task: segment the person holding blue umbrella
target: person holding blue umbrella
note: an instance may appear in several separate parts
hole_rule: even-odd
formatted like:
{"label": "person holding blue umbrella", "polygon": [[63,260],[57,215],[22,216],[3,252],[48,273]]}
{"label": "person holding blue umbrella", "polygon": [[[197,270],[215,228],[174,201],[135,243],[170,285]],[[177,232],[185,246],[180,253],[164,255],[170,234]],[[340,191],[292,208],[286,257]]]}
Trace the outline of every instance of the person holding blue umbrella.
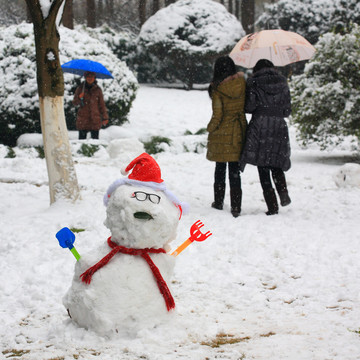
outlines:
{"label": "person holding blue umbrella", "polygon": [[99,139],[99,131],[103,125],[104,126],[108,124],[108,114],[103,95],[102,89],[97,85],[95,72],[87,71],[84,74],[85,80],[76,90],[74,95],[73,104],[76,106],[80,106],[77,114],[76,127],[79,132],[79,140],[86,139],[88,131],[90,131],[92,139]]}
{"label": "person holding blue umbrella", "polygon": [[79,130],[79,139],[86,139],[89,130],[91,134],[91,138],[95,139],[99,139],[99,131],[101,127],[108,124],[108,115],[103,96],[102,89],[97,85],[96,78],[103,79],[113,79],[112,75],[105,66],[98,62],[87,59],[74,59],[60,66],[64,73],[68,73],[85,77],[85,81],[76,89],[73,101],[73,104],[80,107],[78,111],[76,125],[77,130]]}

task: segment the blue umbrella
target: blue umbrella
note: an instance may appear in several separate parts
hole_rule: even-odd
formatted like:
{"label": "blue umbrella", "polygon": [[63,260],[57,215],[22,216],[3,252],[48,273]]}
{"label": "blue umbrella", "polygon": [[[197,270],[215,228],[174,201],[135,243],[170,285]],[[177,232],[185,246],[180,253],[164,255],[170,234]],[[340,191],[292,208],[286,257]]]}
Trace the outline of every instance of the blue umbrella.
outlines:
{"label": "blue umbrella", "polygon": [[64,72],[73,74],[83,76],[85,72],[89,71],[95,73],[97,78],[102,79],[109,79],[114,77],[112,75],[101,63],[90,60],[82,59],[74,59],[62,65],[61,67]]}

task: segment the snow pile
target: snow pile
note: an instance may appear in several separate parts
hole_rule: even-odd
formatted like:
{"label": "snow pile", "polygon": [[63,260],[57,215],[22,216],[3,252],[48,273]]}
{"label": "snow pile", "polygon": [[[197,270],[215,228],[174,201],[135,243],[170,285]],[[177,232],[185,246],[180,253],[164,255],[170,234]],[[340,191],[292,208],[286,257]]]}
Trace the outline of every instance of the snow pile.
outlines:
{"label": "snow pile", "polygon": [[337,172],[334,176],[334,180],[335,182],[338,187],[359,187],[360,189],[360,165],[358,164],[353,163],[350,163],[343,165]]}
{"label": "snow pile", "polygon": [[137,138],[130,138],[126,139],[116,139],[111,141],[108,146],[107,150],[111,159],[118,159],[119,163],[125,164],[128,163],[139,154],[143,153],[145,151],[144,146]]}

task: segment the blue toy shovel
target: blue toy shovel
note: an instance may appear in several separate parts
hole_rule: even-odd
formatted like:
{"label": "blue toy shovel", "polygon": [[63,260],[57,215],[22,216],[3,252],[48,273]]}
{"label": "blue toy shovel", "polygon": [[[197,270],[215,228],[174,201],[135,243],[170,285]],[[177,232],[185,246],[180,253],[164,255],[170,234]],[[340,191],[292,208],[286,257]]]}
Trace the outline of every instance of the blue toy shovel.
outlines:
{"label": "blue toy shovel", "polygon": [[72,253],[76,259],[77,261],[81,258],[79,254],[73,245],[73,244],[75,240],[75,235],[69,228],[65,227],[56,233],[56,237],[59,241],[59,245],[63,248],[69,248],[69,249]]}

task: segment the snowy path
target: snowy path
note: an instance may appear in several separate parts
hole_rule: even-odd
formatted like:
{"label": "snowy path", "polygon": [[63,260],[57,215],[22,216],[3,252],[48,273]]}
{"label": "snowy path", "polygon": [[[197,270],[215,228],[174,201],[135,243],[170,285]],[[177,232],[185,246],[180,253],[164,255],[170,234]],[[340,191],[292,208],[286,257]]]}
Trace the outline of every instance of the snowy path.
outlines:
{"label": "snowy path", "polygon": [[[205,160],[205,153],[184,152],[179,144],[183,141],[192,142],[191,137],[183,137],[185,130],[195,132],[208,124],[211,106],[206,92],[160,89],[141,87],[128,124],[119,131],[121,137],[147,138],[151,135],[170,136],[175,145],[156,157],[167,185],[178,197],[191,203],[191,212],[181,220],[175,247],[187,238],[191,224],[200,218],[214,235],[203,243],[195,243],[177,258],[172,288],[177,306],[177,314],[169,324],[151,331],[145,330],[135,339],[106,339],[74,326],[68,318],[61,300],[72,280],[74,259],[69,252],[60,248],[54,236],[59,229],[65,226],[86,229],[77,235],[76,248],[81,254],[107,238],[108,230],[104,227],[105,211],[101,199],[109,184],[120,176],[119,169],[124,165],[109,157],[105,149],[93,158],[76,157],[76,170],[82,190],[82,200],[74,205],[58,203],[50,207],[45,162],[24,150],[17,150],[18,156],[13,159],[4,158],[4,148],[0,148],[0,219],[0,315],[1,357],[26,360],[69,359],[132,359],[160,360],[187,359],[326,360],[360,360],[360,243],[359,234],[360,188],[337,188],[332,177],[340,166],[352,159],[352,152],[346,146],[330,153],[323,153],[314,148],[306,150],[297,147],[292,129],[293,168],[287,174],[292,204],[273,217],[264,216],[265,207],[255,167],[247,167],[242,177],[244,197],[242,215],[235,220],[229,212],[228,192],[224,211],[211,210],[213,169],[215,165]],[[194,136],[194,142],[207,138]],[[104,139],[113,133],[102,133]]]}

